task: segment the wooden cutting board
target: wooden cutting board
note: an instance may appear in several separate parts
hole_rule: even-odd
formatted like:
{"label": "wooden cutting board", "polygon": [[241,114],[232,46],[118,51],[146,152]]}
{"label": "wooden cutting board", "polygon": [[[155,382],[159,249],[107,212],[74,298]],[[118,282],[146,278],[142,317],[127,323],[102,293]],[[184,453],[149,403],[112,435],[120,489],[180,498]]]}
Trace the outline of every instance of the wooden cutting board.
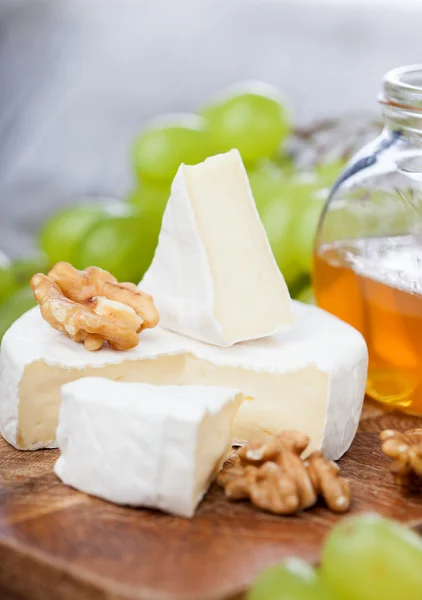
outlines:
{"label": "wooden cutting board", "polygon": [[[85,495],[62,485],[52,471],[58,451],[18,452],[1,439],[0,446],[0,599],[5,600],[223,600],[238,598],[263,568],[290,555],[300,556],[310,561],[317,561],[324,537],[338,518],[321,505],[296,517],[279,517],[259,512],[247,503],[229,503],[221,489],[214,485],[200,506],[194,519],[187,520],[152,511],[119,507]],[[412,496],[401,491],[392,481],[387,470],[388,462],[380,452],[379,431],[386,428],[405,429],[422,425],[422,419],[394,413],[387,413],[367,402],[359,430],[351,449],[340,462],[343,472],[353,481],[354,497],[352,512],[375,511],[407,523],[422,532],[422,495]]]}

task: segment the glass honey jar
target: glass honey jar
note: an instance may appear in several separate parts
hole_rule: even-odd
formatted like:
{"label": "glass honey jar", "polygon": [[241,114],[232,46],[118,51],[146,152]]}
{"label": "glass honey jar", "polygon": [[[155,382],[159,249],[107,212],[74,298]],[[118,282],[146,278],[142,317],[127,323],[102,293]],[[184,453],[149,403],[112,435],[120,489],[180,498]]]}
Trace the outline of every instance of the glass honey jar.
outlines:
{"label": "glass honey jar", "polygon": [[385,75],[383,92],[380,97],[385,126],[381,135],[359,152],[349,163],[333,187],[321,218],[317,235],[313,261],[313,288],[318,305],[351,324],[365,336],[369,351],[369,366],[367,393],[374,399],[415,414],[422,415],[422,64],[392,70]]}

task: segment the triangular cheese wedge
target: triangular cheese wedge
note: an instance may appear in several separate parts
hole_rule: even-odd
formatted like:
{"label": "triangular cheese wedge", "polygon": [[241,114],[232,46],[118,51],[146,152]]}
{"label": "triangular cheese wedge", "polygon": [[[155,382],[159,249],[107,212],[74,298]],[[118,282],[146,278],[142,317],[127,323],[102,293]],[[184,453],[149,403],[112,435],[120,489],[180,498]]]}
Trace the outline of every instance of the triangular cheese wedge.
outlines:
{"label": "triangular cheese wedge", "polygon": [[227,153],[214,156],[195,166],[181,165],[172,184],[171,195],[164,214],[158,245],[151,265],[140,285],[141,289],[152,294],[160,314],[160,326],[184,335],[219,346],[229,346],[237,342],[255,339],[274,334],[279,329],[290,325],[293,321],[290,296],[282,275],[277,266],[255,204],[245,169],[238,151],[233,149]]}

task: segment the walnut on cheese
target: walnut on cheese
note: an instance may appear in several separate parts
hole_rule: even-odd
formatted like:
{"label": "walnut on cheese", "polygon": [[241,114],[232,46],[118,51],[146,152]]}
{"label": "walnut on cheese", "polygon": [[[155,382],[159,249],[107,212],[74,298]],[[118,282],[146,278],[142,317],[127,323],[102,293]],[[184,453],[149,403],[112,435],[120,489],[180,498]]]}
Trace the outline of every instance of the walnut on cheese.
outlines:
{"label": "walnut on cheese", "polygon": [[394,430],[385,430],[381,432],[380,436],[382,443],[382,450],[385,455],[393,460],[390,466],[390,470],[396,483],[411,490],[418,490],[422,488],[422,428],[415,428],[405,432],[401,432]]}
{"label": "walnut on cheese", "polygon": [[91,351],[99,350],[106,340],[113,350],[126,350],[137,346],[139,340],[138,333],[147,328],[155,327],[158,323],[159,317],[151,296],[139,290],[133,283],[120,283],[109,273],[97,267],[90,267],[83,271],[78,270],[68,263],[60,262],[46,275],[40,273],[33,276],[31,283],[35,298],[39,305],[43,318],[54,328],[64,333],[75,342],[83,342],[86,348]]}
{"label": "walnut on cheese", "polygon": [[154,304],[152,296],[139,290],[135,284],[127,282],[118,282],[115,277],[108,272],[97,267],[89,267],[80,272],[67,262],[58,262],[47,275],[60,287],[66,297],[76,302],[83,303],[95,297],[103,297],[113,301],[119,302],[133,309],[138,316],[142,318],[143,322],[140,331],[147,328],[153,328],[159,323],[159,316]]}
{"label": "walnut on cheese", "polygon": [[248,499],[257,507],[276,514],[292,514],[313,506],[320,495],[324,498],[329,508],[334,512],[346,512],[350,506],[351,498],[350,482],[339,475],[340,468],[333,462],[325,460],[320,451],[314,451],[305,461],[300,458],[310,442],[308,436],[296,431],[284,431],[268,443],[260,444],[250,443],[240,449],[235,459],[225,466],[219,475],[217,481],[225,490],[226,495],[233,500]]}

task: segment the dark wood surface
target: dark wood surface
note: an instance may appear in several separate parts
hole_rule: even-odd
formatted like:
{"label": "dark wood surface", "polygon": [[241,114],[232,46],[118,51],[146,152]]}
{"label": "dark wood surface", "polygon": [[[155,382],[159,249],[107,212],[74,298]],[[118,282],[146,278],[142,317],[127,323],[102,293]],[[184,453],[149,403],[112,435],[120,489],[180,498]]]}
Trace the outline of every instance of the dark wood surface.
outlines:
{"label": "dark wood surface", "polygon": [[[257,511],[247,503],[230,503],[214,484],[191,521],[153,511],[120,507],[87,496],[62,485],[51,470],[58,451],[18,452],[2,440],[0,446],[0,600],[155,600],[220,600],[238,597],[261,569],[289,555],[295,555],[317,562],[323,538],[339,517],[329,512],[321,505],[304,513],[299,517],[277,517]],[[412,496],[403,492],[393,483],[387,470],[388,462],[380,453],[379,430],[392,427],[402,430],[422,424],[422,420],[397,413],[386,413],[367,403],[359,430],[351,449],[340,461],[344,474],[352,480],[354,490],[352,512],[375,511],[402,521],[422,532],[422,495]]]}

